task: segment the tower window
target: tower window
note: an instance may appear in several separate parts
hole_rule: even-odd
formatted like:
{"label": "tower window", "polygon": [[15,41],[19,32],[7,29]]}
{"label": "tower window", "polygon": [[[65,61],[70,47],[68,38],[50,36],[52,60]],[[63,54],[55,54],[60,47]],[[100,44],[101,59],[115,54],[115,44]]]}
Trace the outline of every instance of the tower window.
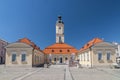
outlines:
{"label": "tower window", "polygon": [[62,43],[61,36],[59,36],[59,43]]}
{"label": "tower window", "polygon": [[61,27],[58,28],[61,29]]}

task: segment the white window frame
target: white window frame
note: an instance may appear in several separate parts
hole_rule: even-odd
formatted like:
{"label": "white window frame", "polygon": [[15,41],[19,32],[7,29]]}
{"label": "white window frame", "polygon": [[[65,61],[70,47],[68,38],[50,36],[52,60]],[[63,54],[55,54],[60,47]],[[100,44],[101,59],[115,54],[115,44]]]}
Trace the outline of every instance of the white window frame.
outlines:
{"label": "white window frame", "polygon": [[[103,55],[102,52],[103,51],[99,51],[97,52],[98,56],[98,61],[102,60]],[[99,54],[101,54],[101,58],[99,60]]]}
{"label": "white window frame", "polygon": [[[23,62],[25,62],[27,57],[26,56],[27,52],[26,51],[22,51],[21,53],[21,62]],[[25,54],[25,60],[23,61],[22,58],[23,56],[22,55]]]}
{"label": "white window frame", "polygon": [[[11,57],[11,61],[14,62],[17,61],[17,52],[10,52],[12,53]],[[15,54],[15,60],[13,61],[13,54]]]}
{"label": "white window frame", "polygon": [[106,51],[106,59],[108,62],[108,54],[110,54],[109,59],[110,61],[111,59],[111,51]]}

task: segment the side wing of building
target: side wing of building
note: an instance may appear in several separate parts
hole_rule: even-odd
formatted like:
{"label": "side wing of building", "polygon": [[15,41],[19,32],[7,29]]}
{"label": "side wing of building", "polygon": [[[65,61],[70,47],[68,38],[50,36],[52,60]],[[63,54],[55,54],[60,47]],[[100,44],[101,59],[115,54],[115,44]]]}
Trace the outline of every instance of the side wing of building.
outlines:
{"label": "side wing of building", "polygon": [[32,58],[34,59],[32,59],[33,65],[34,66],[43,66],[43,65],[45,62],[45,54],[43,53],[44,52],[38,49],[34,49]]}
{"label": "side wing of building", "polygon": [[101,43],[97,43],[85,50],[78,52],[78,59],[80,60],[80,64],[84,67],[112,67],[113,63],[117,62],[116,61],[116,59],[115,46],[113,44],[106,42],[99,42]]}
{"label": "side wing of building", "polygon": [[12,43],[6,46],[6,60],[5,65],[8,66],[28,66],[32,67],[32,52],[33,48],[30,46],[24,43],[16,42],[17,43]]}
{"label": "side wing of building", "polygon": [[92,58],[93,66],[98,67],[96,66],[103,67],[108,67],[106,66],[112,67],[113,63],[117,62],[116,61],[116,57],[115,46],[113,44],[106,42],[100,42],[102,43],[95,44],[92,51],[93,55]]}

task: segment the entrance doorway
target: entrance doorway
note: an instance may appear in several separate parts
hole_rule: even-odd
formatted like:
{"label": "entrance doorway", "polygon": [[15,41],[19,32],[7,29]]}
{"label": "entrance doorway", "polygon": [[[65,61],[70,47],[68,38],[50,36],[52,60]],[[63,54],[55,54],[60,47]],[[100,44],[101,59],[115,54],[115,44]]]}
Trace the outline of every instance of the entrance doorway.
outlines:
{"label": "entrance doorway", "polygon": [[56,62],[56,58],[54,58],[55,63]]}
{"label": "entrance doorway", "polygon": [[54,58],[54,64],[56,64],[56,58]]}
{"label": "entrance doorway", "polygon": [[66,56],[65,59],[65,64],[69,64],[68,58]]}
{"label": "entrance doorway", "polygon": [[65,59],[66,60],[68,60],[67,56]]}
{"label": "entrance doorway", "polygon": [[62,56],[60,59],[60,63],[64,62],[62,60]]}

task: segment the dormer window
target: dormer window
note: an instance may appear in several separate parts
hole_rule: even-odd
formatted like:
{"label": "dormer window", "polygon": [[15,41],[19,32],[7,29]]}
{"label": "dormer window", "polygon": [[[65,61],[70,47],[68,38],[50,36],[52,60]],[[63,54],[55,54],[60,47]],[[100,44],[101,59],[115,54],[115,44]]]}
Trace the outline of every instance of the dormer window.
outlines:
{"label": "dormer window", "polygon": [[54,52],[54,50],[51,51]]}
{"label": "dormer window", "polygon": [[59,51],[62,52],[62,50]]}
{"label": "dormer window", "polygon": [[86,45],[89,46],[89,44]]}
{"label": "dormer window", "polygon": [[67,51],[68,52],[70,52],[69,48]]}

